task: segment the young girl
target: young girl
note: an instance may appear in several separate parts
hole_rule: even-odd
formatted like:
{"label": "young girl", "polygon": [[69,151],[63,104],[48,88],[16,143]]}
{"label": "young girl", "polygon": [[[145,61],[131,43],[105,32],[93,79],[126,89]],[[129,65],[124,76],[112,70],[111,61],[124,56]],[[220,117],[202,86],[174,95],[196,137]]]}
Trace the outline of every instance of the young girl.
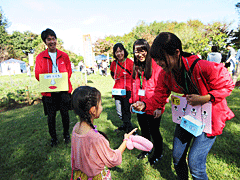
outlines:
{"label": "young girl", "polygon": [[[153,104],[158,104],[158,108],[164,106],[168,97],[172,91],[178,93],[184,94],[188,104],[193,106],[205,104],[210,101],[212,102],[212,133],[210,134],[203,132],[197,138],[184,129],[178,124],[176,126],[173,143],[173,160],[178,179],[188,179],[188,167],[194,179],[208,179],[206,171],[206,162],[207,156],[216,138],[216,136],[221,134],[225,125],[225,121],[229,120],[234,117],[234,115],[227,105],[225,97],[229,96],[234,87],[234,84],[227,69],[221,64],[204,60],[197,60],[199,57],[182,51],[182,45],[180,39],[175,35],[169,32],[161,32],[155,39],[152,45],[150,55],[164,70],[159,77],[158,84],[152,97],[141,102],[133,104],[136,110],[143,110],[147,111],[154,108]],[[193,63],[196,63],[193,70],[189,70]],[[187,153],[188,153],[188,166],[186,160]]]}
{"label": "young girl", "polygon": [[131,59],[127,58],[128,54],[128,53],[124,47],[121,43],[118,43],[114,45],[113,50],[113,55],[115,59],[112,63],[110,67],[111,75],[115,82],[113,89],[123,89],[127,92],[126,93],[125,95],[119,95],[113,94],[114,99],[115,97],[116,110],[119,117],[123,122],[123,124],[119,127],[118,127],[117,131],[121,131],[130,132],[133,128],[131,121],[131,116],[129,99],[131,96],[131,76],[133,68],[133,62]]}
{"label": "young girl", "polygon": [[[122,160],[122,154],[126,148],[126,141],[132,133],[138,129],[136,128],[129,133],[124,135],[124,140],[117,150],[110,149],[109,142],[105,134],[101,132],[96,130],[95,126],[93,125],[94,119],[98,119],[102,111],[101,96],[100,92],[96,88],[87,86],[82,86],[75,89],[72,96],[73,108],[76,114],[80,117],[80,121],[74,126],[72,134],[72,147],[71,151],[72,157],[72,168],[75,172],[74,180],[81,176],[81,180],[86,180],[89,178],[93,178],[93,180],[98,180],[102,179],[102,176],[106,176],[106,172],[103,168],[106,166],[110,168],[121,164]],[[109,176],[108,172],[107,176]]]}
{"label": "young girl", "polygon": [[[162,70],[162,68],[156,64],[156,63],[150,56],[150,47],[147,41],[143,39],[138,39],[133,46],[134,58],[134,62],[132,80],[132,93],[131,97],[129,101],[131,104],[137,101],[142,101],[149,98],[154,94],[154,90],[157,84],[158,77]],[[156,109],[155,111],[147,111],[143,114],[137,114],[137,118],[141,129],[142,136],[149,140],[153,139],[154,151],[149,159],[150,164],[154,164],[162,157],[163,145],[163,140],[161,134],[159,130],[161,118],[161,114],[163,113],[163,110]],[[142,159],[146,157],[150,152],[142,151],[137,157],[138,159]]]}

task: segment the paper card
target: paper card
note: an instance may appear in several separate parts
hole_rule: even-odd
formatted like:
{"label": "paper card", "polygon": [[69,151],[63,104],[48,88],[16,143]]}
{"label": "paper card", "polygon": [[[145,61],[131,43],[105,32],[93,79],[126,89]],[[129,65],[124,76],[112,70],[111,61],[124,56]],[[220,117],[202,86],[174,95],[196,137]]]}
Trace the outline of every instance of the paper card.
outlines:
{"label": "paper card", "polygon": [[40,74],[39,77],[40,92],[52,92],[67,91],[69,90],[68,81],[68,73],[66,72],[62,73],[58,73]]}
{"label": "paper card", "polygon": [[126,89],[112,89],[112,95],[114,95],[125,96],[126,94]]}
{"label": "paper card", "polygon": [[138,94],[140,96],[145,96],[145,90],[141,89],[139,89]]}
{"label": "paper card", "polygon": [[212,132],[212,103],[210,102],[203,104],[205,105],[199,106],[192,106],[188,104],[186,107],[187,102],[186,97],[174,96],[172,96],[172,119],[174,123],[180,124],[183,116],[185,115],[189,115],[197,119],[205,124],[205,128],[204,128],[203,132],[211,134]]}

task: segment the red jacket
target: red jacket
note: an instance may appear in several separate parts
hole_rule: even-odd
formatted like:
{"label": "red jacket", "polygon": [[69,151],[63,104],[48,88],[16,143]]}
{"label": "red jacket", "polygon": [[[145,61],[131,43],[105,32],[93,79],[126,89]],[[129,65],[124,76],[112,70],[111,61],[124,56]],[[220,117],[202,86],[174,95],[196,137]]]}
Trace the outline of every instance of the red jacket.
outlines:
{"label": "red jacket", "polygon": [[123,63],[118,61],[119,64],[126,69],[131,73],[131,75],[123,69],[118,65],[117,66],[116,61],[114,61],[111,63],[110,70],[114,73],[114,77],[115,83],[113,87],[114,88],[122,89],[126,89],[126,91],[131,91],[131,80],[133,68],[133,61],[131,59],[127,58]]}
{"label": "red jacket", "polygon": [[[46,49],[46,50],[42,52],[36,57],[35,76],[38,81],[39,81],[39,74],[52,73],[52,61],[48,53],[48,49]],[[56,62],[60,73],[61,72],[68,72],[68,79],[69,89],[68,93],[71,93],[72,91],[72,86],[70,80],[70,78],[72,74],[71,64],[69,58],[69,57],[66,53],[59,50],[57,50],[57,55]],[[40,93],[44,96],[51,96],[51,93],[47,92],[42,92],[44,93]]]}
{"label": "red jacket", "polygon": [[[129,100],[129,101],[131,104],[136,102],[139,101],[143,101],[146,99],[150,98],[154,95],[154,91],[157,84],[158,78],[160,73],[163,71],[161,67],[157,65],[155,61],[153,59],[152,62],[152,75],[150,79],[148,80],[144,77],[142,84],[142,89],[145,90],[145,96],[140,96],[139,97],[138,92],[140,88],[140,79],[138,75],[138,73],[136,73],[136,79],[133,79],[132,77],[132,84],[131,82],[132,88],[131,98]],[[149,110],[145,111],[147,113],[145,114],[153,115],[153,109],[148,109]],[[165,109],[165,105],[163,108],[162,106],[162,113],[163,113]]]}
{"label": "red jacket", "polygon": [[[223,129],[225,126],[225,121],[230,119],[234,117],[233,113],[227,105],[226,97],[229,96],[234,87],[234,83],[233,82],[230,74],[226,68],[221,64],[211,62],[204,60],[200,60],[196,64],[191,77],[192,82],[196,83],[200,95],[205,95],[210,94],[215,98],[211,99],[212,103],[212,134],[207,134],[207,136],[214,136],[222,134]],[[164,70],[159,77],[157,86],[155,90],[155,93],[153,97],[144,101],[146,104],[146,111],[153,109],[157,107],[163,107],[165,104],[167,99],[172,91],[178,93],[182,93],[175,80],[171,72],[167,73]],[[194,60],[198,58],[198,57],[194,55],[187,58],[182,57],[184,65],[188,72]]]}

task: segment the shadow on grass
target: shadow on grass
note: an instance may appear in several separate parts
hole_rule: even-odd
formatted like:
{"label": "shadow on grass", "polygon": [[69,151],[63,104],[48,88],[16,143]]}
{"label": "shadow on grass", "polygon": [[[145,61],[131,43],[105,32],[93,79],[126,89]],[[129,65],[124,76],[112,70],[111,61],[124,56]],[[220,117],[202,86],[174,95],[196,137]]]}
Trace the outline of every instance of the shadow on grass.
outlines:
{"label": "shadow on grass", "polygon": [[[116,99],[112,98],[111,92],[108,92],[106,96],[102,96],[102,104],[104,108],[104,110],[107,114],[107,120],[110,120],[115,127],[117,127],[121,126],[123,122],[122,122],[118,116],[116,111],[115,100]],[[136,117],[134,116],[137,116],[132,114],[131,116],[131,120],[133,127],[138,127],[138,123]]]}
{"label": "shadow on grass", "polygon": [[[42,104],[39,105],[17,109],[0,114],[1,137],[0,140],[0,162],[1,160],[0,168],[1,170],[0,177],[4,179],[70,179],[70,174],[71,170],[70,163],[70,145],[66,146],[61,138],[59,137],[60,142],[58,148],[52,148],[50,145],[50,137],[48,132],[47,119],[43,114]],[[62,135],[62,123],[58,116],[56,125],[57,129],[57,134]],[[56,172],[60,172],[57,175]]]}
{"label": "shadow on grass", "polygon": [[164,142],[163,147],[163,156],[160,162],[158,162],[154,165],[152,167],[156,169],[160,172],[162,178],[174,180],[175,179],[177,179],[176,175],[173,173],[174,169],[172,169],[172,151]]}

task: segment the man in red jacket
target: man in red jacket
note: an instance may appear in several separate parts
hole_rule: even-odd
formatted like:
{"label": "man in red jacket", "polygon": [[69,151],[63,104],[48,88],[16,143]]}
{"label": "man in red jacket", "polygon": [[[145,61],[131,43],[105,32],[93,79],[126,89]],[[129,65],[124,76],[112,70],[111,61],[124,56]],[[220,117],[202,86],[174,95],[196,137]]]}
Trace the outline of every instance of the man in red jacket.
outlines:
{"label": "man in red jacket", "polygon": [[72,73],[71,64],[69,58],[67,54],[55,48],[57,44],[57,39],[56,35],[54,31],[50,29],[45,29],[41,34],[41,38],[47,46],[49,48],[42,52],[36,57],[35,76],[39,82],[39,75],[49,73],[59,73],[68,72],[68,84],[69,88],[68,91],[52,92],[42,92],[43,97],[42,99],[45,113],[48,117],[48,123],[49,131],[51,138],[51,147],[56,146],[58,143],[55,126],[56,122],[56,113],[59,109],[61,114],[64,132],[63,133],[64,139],[66,144],[70,142],[69,129],[69,117],[68,110],[71,109],[71,95],[72,87],[70,79]]}

